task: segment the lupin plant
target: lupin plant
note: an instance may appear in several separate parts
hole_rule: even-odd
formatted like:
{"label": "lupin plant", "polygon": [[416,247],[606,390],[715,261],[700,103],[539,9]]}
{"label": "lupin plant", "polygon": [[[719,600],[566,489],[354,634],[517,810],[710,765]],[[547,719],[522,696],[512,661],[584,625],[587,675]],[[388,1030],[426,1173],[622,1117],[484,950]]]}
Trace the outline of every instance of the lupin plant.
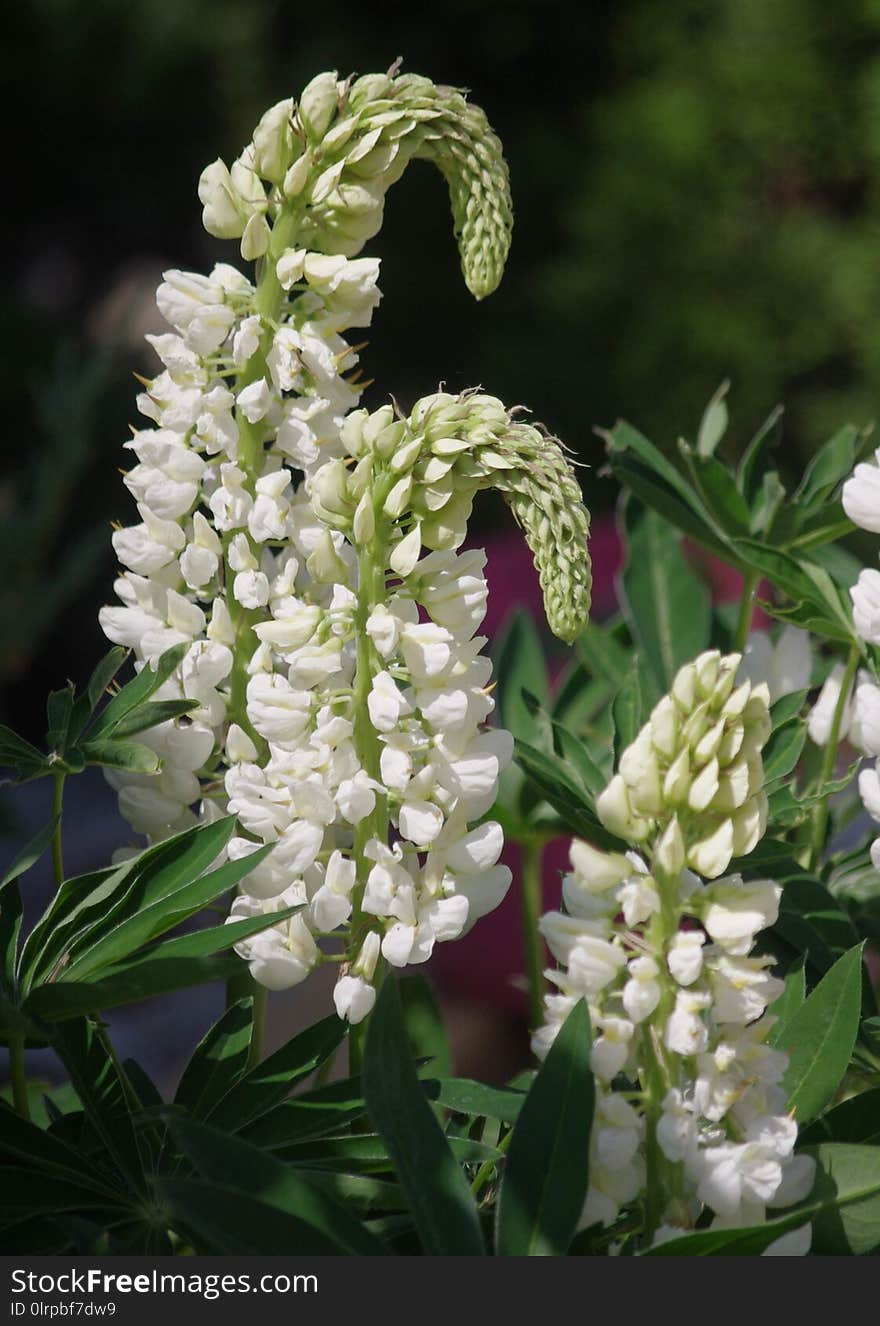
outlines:
{"label": "lupin plant", "polygon": [[[10,1102],[0,1102],[0,1227],[10,1249],[51,1253],[647,1256],[868,1254],[880,1247],[880,1018],[864,947],[880,935],[880,851],[864,816],[880,822],[880,778],[861,758],[880,755],[880,580],[838,543],[856,525],[879,531],[877,466],[864,463],[868,431],[845,427],[820,450],[790,495],[773,461],[777,411],[730,464],[724,387],[710,401],[695,437],[669,456],[624,422],[606,433],[609,466],[622,485],[619,615],[590,623],[589,521],[573,467],[559,441],[481,390],[361,409],[360,330],[379,305],[378,261],[358,255],[381,225],[385,194],[413,158],[433,160],[448,182],[465,283],[479,300],[499,284],[512,232],[507,166],[484,113],[459,92],[394,68],[344,82],[328,72],[266,112],[235,164],[212,163],[198,183],[208,233],[237,243],[248,272],[223,261],[206,275],[167,271],[156,299],[170,330],[148,338],[164,367],[143,385],[125,480],[141,519],[111,536],[122,569],[100,623],[114,646],[81,692],[71,684],[48,697],[45,750],[0,727],[0,755],[19,781],[52,780],[52,818],[0,878],[0,1033],[9,1050]],[[440,1014],[418,967],[497,907],[514,881],[500,858],[505,835],[521,848],[526,979],[536,1068],[501,1087],[450,1076]],[[576,653],[553,687],[533,623],[518,616],[497,649],[496,681],[480,628],[488,606],[484,551],[465,546],[474,498],[485,487],[502,492],[534,557],[550,630]],[[226,1009],[195,1049],[168,1104],[139,1063],[117,1057],[106,1016],[121,1005],[225,980]],[[62,834],[65,782],[88,766],[103,767],[135,836],[107,868],[65,879]],[[266,994],[298,985],[323,964],[334,969],[333,1011],[262,1059]],[[56,891],[23,939],[19,879],[50,850]],[[538,921],[541,851],[559,836],[569,841],[559,906]],[[695,544],[742,577],[738,604],[715,604],[696,565]],[[50,1045],[70,1079],[58,1089],[29,1077],[27,1051]],[[352,1076],[326,1082],[346,1041]],[[487,972],[498,940],[485,921]],[[135,675],[115,681],[130,653]]]}
{"label": "lupin plant", "polygon": [[221,263],[206,277],[172,270],[158,289],[158,306],[173,330],[150,339],[165,367],[138,399],[153,427],[138,430],[127,445],[139,461],[125,477],[142,521],[112,536],[124,570],[116,586],[122,605],[101,612],[103,630],[144,664],[178,643],[187,651],[160,694],[198,702],[187,716],[141,734],[164,759],[160,778],[116,772],[122,813],[154,842],[228,810],[243,830],[227,844],[230,858],[241,859],[272,843],[271,854],[243,878],[232,918],[300,909],[238,946],[256,982],[275,991],[297,984],[322,961],[340,963],[334,998],[338,1014],[358,1024],[371,1010],[382,963],[400,967],[428,960],[436,942],[455,939],[501,901],[510,883],[500,824],[486,819],[513,747],[510,734],[483,726],[494,708],[484,638],[476,635],[487,605],[483,553],[460,553],[476,491],[491,486],[503,492],[535,555],[551,629],[569,643],[580,633],[589,611],[588,517],[571,467],[557,441],[480,392],[426,396],[405,416],[394,406],[359,411],[358,352],[340,333],[369,324],[379,297],[377,260],[355,257],[380,226],[385,194],[413,157],[434,161],[448,181],[465,282],[478,299],[490,294],[502,276],[512,222],[506,165],[483,112],[456,91],[394,71],[343,82],[328,72],[267,112],[231,170],[218,160],[204,171],[198,188],[208,232],[239,241],[242,258],[255,261],[254,280]]}

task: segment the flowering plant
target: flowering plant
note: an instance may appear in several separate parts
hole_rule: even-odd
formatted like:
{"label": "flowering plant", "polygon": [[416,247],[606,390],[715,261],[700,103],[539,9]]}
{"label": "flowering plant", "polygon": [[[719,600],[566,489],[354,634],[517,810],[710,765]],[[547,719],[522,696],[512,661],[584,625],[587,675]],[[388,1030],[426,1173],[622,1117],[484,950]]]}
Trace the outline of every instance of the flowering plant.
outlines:
{"label": "flowering plant", "polygon": [[[81,693],[71,685],[49,697],[46,751],[2,728],[0,756],[19,780],[52,779],[54,816],[0,882],[0,1022],[10,1058],[12,1102],[0,1110],[3,1237],[39,1251],[648,1255],[865,1253],[880,1245],[880,1021],[863,946],[877,937],[880,860],[859,813],[880,821],[880,780],[861,756],[880,756],[880,572],[860,569],[838,542],[855,524],[880,532],[877,466],[864,461],[866,435],[846,427],[821,449],[790,496],[772,462],[777,415],[758,431],[735,469],[719,457],[728,422],[723,390],[709,403],[696,439],[670,458],[626,423],[606,433],[627,553],[617,619],[590,624],[589,520],[573,465],[558,440],[481,390],[360,409],[359,345],[343,335],[369,325],[379,300],[377,260],[357,256],[381,224],[385,195],[414,157],[434,161],[447,180],[466,284],[481,299],[500,281],[513,225],[506,166],[484,114],[458,91],[392,70],[350,81],[325,73],[265,114],[236,162],[210,164],[198,182],[206,230],[237,245],[252,274],[221,262],[208,275],[167,271],[156,297],[169,331],[148,338],[163,367],[143,385],[125,481],[140,520],[112,534],[121,570],[100,624],[113,646]],[[442,1032],[423,977],[399,976],[486,919],[512,886],[522,891],[532,1045],[539,1064],[502,1088],[443,1071]],[[553,699],[533,625],[519,618],[497,650],[497,691],[480,627],[487,608],[484,552],[465,545],[474,498],[485,487],[500,490],[533,553],[550,630],[577,653]],[[135,1062],[119,1063],[103,1014],[123,1004],[225,979],[227,1009],[196,1049],[169,1104]],[[66,880],[62,847],[64,782],[90,764],[103,767],[134,837],[107,868]],[[320,966],[336,972],[328,1016],[263,1058],[266,993],[301,985]],[[742,574],[739,612],[713,605],[681,535]],[[22,941],[20,877],[51,848],[57,892]],[[570,838],[570,861],[553,910],[538,919],[541,850],[558,836]],[[48,1043],[65,1067],[70,1085],[33,1100],[25,1051]],[[521,881],[500,860],[506,835],[523,849]],[[431,1028],[415,1040],[408,1012],[418,1002]],[[345,1041],[350,1076],[325,1081]],[[752,630],[756,595],[776,626]],[[134,677],[115,683],[130,652]]]}

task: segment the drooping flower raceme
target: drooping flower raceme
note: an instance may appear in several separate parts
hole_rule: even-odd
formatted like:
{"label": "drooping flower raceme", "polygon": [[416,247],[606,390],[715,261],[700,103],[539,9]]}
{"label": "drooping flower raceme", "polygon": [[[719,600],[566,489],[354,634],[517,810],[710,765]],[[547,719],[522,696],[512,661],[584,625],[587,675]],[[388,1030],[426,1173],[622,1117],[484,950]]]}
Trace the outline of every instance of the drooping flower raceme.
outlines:
{"label": "drooping flower raceme", "polygon": [[245,879],[232,917],[264,916],[299,907],[238,947],[256,980],[274,990],[297,984],[322,960],[341,962],[334,999],[339,1015],[359,1022],[372,1008],[378,963],[423,963],[437,942],[453,939],[500,902],[509,883],[499,824],[485,820],[513,745],[508,734],[485,726],[494,706],[480,625],[487,605],[483,553],[460,551],[475,493],[488,485],[502,490],[533,551],[552,630],[571,641],[585,624],[589,603],[588,519],[574,475],[557,442],[483,394],[427,396],[406,417],[390,407],[359,411],[358,351],[343,334],[368,325],[379,301],[377,260],[354,256],[380,226],[385,193],[414,156],[435,161],[449,185],[465,280],[478,299],[498,285],[509,242],[511,216],[505,163],[483,113],[456,91],[392,72],[344,83],[327,73],[267,113],[232,169],[217,161],[203,173],[198,190],[210,234],[240,240],[243,259],[258,261],[254,280],[221,263],[208,276],[168,271],[156,297],[171,330],[150,340],[163,365],[137,402],[150,423],[126,444],[137,462],[124,479],[138,505],[139,524],[115,531],[119,605],[101,610],[108,637],[133,649],[139,665],[182,643],[186,654],[162,695],[194,701],[189,717],[155,727],[144,736],[163,758],[159,777],[113,774],[123,812],[135,829],[154,840],[229,810],[241,826],[227,849],[236,860],[273,845]]}
{"label": "drooping flower raceme", "polygon": [[[788,1205],[807,1193],[812,1182],[813,1162],[793,1153],[798,1129],[786,1112],[781,1081],[788,1059],[765,1040],[774,1020],[762,1015],[783,989],[768,958],[751,955],[756,935],[776,920],[781,890],[775,882],[726,874],[732,858],[748,855],[763,834],[766,818],[761,750],[770,732],[766,685],[734,682],[740,658],[709,652],[683,668],[631,746],[620,756],[619,771],[597,801],[598,817],[633,850],[601,851],[581,840],[571,844],[572,871],[563,881],[564,910],[544,916],[540,927],[560,968],[546,972],[555,989],[545,1000],[546,1022],[534,1035],[534,1050],[543,1057],[573,1004],[586,998],[593,1027],[592,1065],[598,1086],[590,1158],[590,1186],[581,1225],[612,1224],[623,1208],[640,1201],[648,1240],[691,1228],[705,1209],[716,1227],[761,1224],[767,1207]],[[806,1251],[810,1227],[774,1248],[778,1252]]]}

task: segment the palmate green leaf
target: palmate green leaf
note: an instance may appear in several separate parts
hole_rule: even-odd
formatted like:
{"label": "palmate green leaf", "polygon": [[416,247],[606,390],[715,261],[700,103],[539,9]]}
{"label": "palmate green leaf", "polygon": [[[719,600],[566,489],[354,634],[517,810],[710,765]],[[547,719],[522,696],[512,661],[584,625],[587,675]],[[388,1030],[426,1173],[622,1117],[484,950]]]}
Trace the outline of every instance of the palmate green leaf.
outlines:
{"label": "palmate green leaf", "polygon": [[871,1145],[880,1148],[880,1086],[865,1091],[844,1101],[817,1119],[799,1134],[799,1145],[803,1147],[830,1141],[843,1143]]}
{"label": "palmate green leaf", "polygon": [[862,995],[862,945],[857,945],[842,956],[826,974],[802,1005],[787,1021],[777,1045],[789,1054],[789,1065],[782,1084],[788,1093],[788,1107],[796,1113],[799,1124],[805,1124],[818,1115],[835,1093],[847,1069],[858,1032]]}
{"label": "palmate green leaf", "polygon": [[70,722],[74,706],[75,690],[71,682],[66,687],[50,693],[46,703],[47,730],[46,735],[46,744],[48,752],[63,755],[67,745]]}
{"label": "palmate green leaf", "polygon": [[233,1004],[209,1030],[197,1047],[183,1073],[175,1094],[174,1103],[196,1119],[203,1117],[208,1113],[212,1104],[226,1094],[243,1076],[248,1067],[253,1031],[253,998],[245,998]]}
{"label": "palmate green leaf", "polygon": [[36,1175],[28,1168],[3,1167],[0,1183],[0,1226],[12,1223],[41,1214],[53,1215],[57,1213],[101,1209],[109,1215],[121,1206],[119,1194],[112,1199],[79,1181],[43,1173]]}
{"label": "palmate green leaf", "polygon": [[181,662],[187,650],[187,644],[181,643],[164,652],[154,665],[146,663],[140,672],[111,699],[100,712],[89,730],[90,740],[112,735],[120,721],[150,697],[168,678]]}
{"label": "palmate green leaf", "polygon": [[65,882],[32,932],[23,950],[20,976],[25,989],[49,977],[96,938],[108,932],[121,918],[150,904],[187,880],[194,880],[215,860],[226,844],[235,824],[233,816],[211,824],[198,825],[147,849],[115,870],[102,871]]}
{"label": "palmate green leaf", "polygon": [[219,1099],[207,1115],[213,1127],[235,1133],[270,1110],[289,1095],[294,1086],[312,1073],[334,1054],[347,1034],[347,1024],[332,1014],[296,1036],[258,1065],[254,1066],[224,1095]]}
{"label": "palmate green leaf", "polygon": [[596,765],[585,743],[561,724],[553,720],[552,726],[553,751],[565,765],[579,784],[585,798],[592,804],[592,799],[604,790],[609,780]]}
{"label": "palmate green leaf", "polygon": [[720,558],[741,570],[745,568],[733,547],[716,528],[692,487],[683,477],[675,472],[684,492],[683,496],[674,486],[660,478],[654,466],[644,463],[627,452],[619,453],[610,452],[609,458],[610,467],[624,490],[630,492],[647,507],[654,510],[677,530],[699,543]]}
{"label": "palmate green leaf", "polygon": [[328,1251],[345,1255],[386,1255],[387,1249],[355,1217],[302,1174],[248,1143],[200,1123],[168,1112],[166,1122],[171,1136],[202,1178],[227,1191],[226,1208],[231,1213],[235,1211],[237,1195],[242,1194],[270,1209],[294,1218],[314,1232],[309,1237],[322,1236]]}
{"label": "palmate green leaf", "polygon": [[[305,904],[298,904],[278,911],[234,921],[228,920],[216,926],[209,926],[170,938],[147,948],[137,961],[177,960],[195,958],[206,958],[225,951],[262,930],[281,923],[304,909]],[[134,964],[127,962],[111,968],[108,976],[129,968]]]}
{"label": "palmate green leaf", "polygon": [[[381,1173],[397,1167],[389,1145],[383,1135],[368,1132],[340,1136],[326,1135],[301,1139],[272,1149],[275,1154],[296,1168],[311,1170],[331,1170],[349,1173]],[[488,1161],[499,1161],[503,1153],[492,1145],[464,1136],[448,1134],[445,1140],[454,1159],[459,1163],[483,1164]]]}
{"label": "palmate green leaf", "polygon": [[328,1134],[339,1135],[356,1119],[365,1115],[366,1111],[359,1077],[334,1082],[282,1101],[241,1130],[241,1136],[254,1144],[270,1150],[280,1148],[310,1138]]}
{"label": "palmate green leaf", "polygon": [[53,772],[53,768],[49,763],[46,756],[34,746],[22,738],[7,726],[0,724],[0,767],[8,767],[15,770],[17,783],[23,783]]}
{"label": "palmate green leaf", "polygon": [[14,1162],[42,1175],[46,1174],[90,1188],[104,1199],[111,1200],[118,1196],[118,1189],[89,1157],[46,1130],[25,1119],[0,1099],[0,1154],[5,1162]]}
{"label": "palmate green leaf", "polygon": [[205,957],[167,957],[151,955],[115,968],[111,974],[94,981],[58,981],[36,986],[23,1001],[23,1013],[39,1022],[64,1023],[90,1014],[98,1013],[145,999],[227,979],[241,971],[241,960],[231,955],[219,954]]}
{"label": "palmate green leaf", "polygon": [[497,1208],[495,1245],[497,1256],[565,1256],[582,1210],[588,1184],[589,1148],[594,1102],[594,1086],[590,1065],[591,1031],[586,1003],[581,999],[567,1017],[533,1083],[516,1121],[505,1165]]}
{"label": "palmate green leaf", "polygon": [[771,731],[774,733],[801,715],[809,690],[802,689],[782,696],[770,707]]}
{"label": "palmate green leaf", "polygon": [[661,516],[628,499],[623,510],[623,522],[627,548],[627,559],[621,582],[622,600],[629,628],[650,669],[653,694],[645,698],[651,703],[669,690],[680,667],[700,653],[709,643],[711,624],[711,604],[706,588],[689,567],[681,550],[679,535]]}
{"label": "palmate green leaf", "polygon": [[522,741],[515,741],[515,758],[530,781],[557,812],[567,830],[601,848],[619,851],[622,847],[621,840],[604,828],[593,812],[593,798],[588,796],[580,781],[576,782],[560,759],[552,757]]}
{"label": "palmate green leaf", "polygon": [[768,539],[784,507],[787,492],[776,470],[764,474],[759,493],[751,508],[748,531],[752,537],[761,537]]}
{"label": "palmate green leaf", "polygon": [[407,1050],[400,1000],[395,980],[389,976],[384,983],[369,1023],[363,1074],[364,1095],[371,1118],[386,1144],[426,1255],[480,1256],[485,1252],[475,1202],[465,1178],[423,1092]]}
{"label": "palmate green leaf", "polygon": [[217,869],[190,881],[184,873],[178,876],[185,881],[178,888],[169,880],[166,892],[157,896],[146,878],[142,877],[140,907],[131,914],[124,916],[105,932],[92,932],[88,944],[71,948],[75,955],[63,974],[65,980],[87,980],[123,961],[144,945],[193,915],[235,886],[271,849],[271,844],[250,855],[235,861],[228,861]]}
{"label": "palmate green leaf", "polygon": [[751,514],[736,485],[734,476],[728,467],[712,456],[698,457],[685,441],[679,440],[679,449],[686,463],[694,488],[699,496],[705,509],[710,515],[719,537],[748,536]]}
{"label": "palmate green leaf", "polygon": [[590,621],[575,643],[575,647],[590,677],[603,680],[616,691],[632,663],[632,655],[617,639],[611,627]]}
{"label": "palmate green leaf", "polygon": [[144,1191],[144,1160],[131,1112],[127,1087],[97,1028],[84,1017],[67,1021],[53,1028],[52,1046],[62,1060],[91,1125],[100,1138],[104,1151],[128,1182],[138,1191]]}
{"label": "palmate green leaf", "polygon": [[563,674],[553,701],[552,717],[573,732],[578,733],[589,724],[599,711],[606,707],[614,692],[615,686],[601,677],[593,680],[584,665],[575,659]]}
{"label": "palmate green leaf", "polygon": [[0,890],[4,889],[10,883],[18,879],[32,867],[43,855],[49,848],[60,816],[56,815],[19,851],[11,864],[0,879]]}
{"label": "palmate green leaf", "polygon": [[[735,540],[736,550],[747,564],[765,576],[797,605],[804,605],[819,619],[826,620],[849,641],[855,638],[848,596],[837,586],[825,568],[809,559],[804,552],[790,553],[778,548],[771,548],[754,540]],[[767,607],[775,616],[779,615],[772,603]],[[790,612],[783,620],[791,620]]]}

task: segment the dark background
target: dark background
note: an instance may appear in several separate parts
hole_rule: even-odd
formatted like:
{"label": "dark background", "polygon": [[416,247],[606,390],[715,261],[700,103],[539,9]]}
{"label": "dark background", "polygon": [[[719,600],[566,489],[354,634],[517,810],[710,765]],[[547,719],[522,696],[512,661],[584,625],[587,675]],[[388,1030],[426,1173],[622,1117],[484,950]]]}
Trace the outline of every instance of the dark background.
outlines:
{"label": "dark background", "polygon": [[[475,305],[460,279],[444,183],[428,164],[414,163],[389,200],[384,230],[366,249],[381,256],[383,299],[365,358],[373,407],[391,391],[405,406],[443,381],[454,390],[479,383],[511,404],[524,402],[593,468],[582,471],[588,502],[599,515],[613,506],[614,487],[600,477],[601,445],[593,430],[623,414],[665,447],[695,430],[704,405],[723,378],[732,379],[730,448],[739,449],[779,399],[788,407],[783,466],[797,471],[809,451],[843,421],[869,422],[880,392],[880,9],[868,0],[622,0],[579,4],[441,0],[433,4],[272,0],[27,0],[4,8],[2,45],[5,137],[4,279],[0,288],[0,377],[5,425],[0,472],[0,718],[40,742],[45,693],[68,677],[83,681],[104,648],[96,611],[112,595],[111,519],[131,524],[135,509],[117,471],[135,406],[133,373],[155,371],[142,333],[159,329],[151,297],[164,267],[207,269],[218,257],[237,263],[237,246],[214,242],[202,232],[195,184],[205,163],[238,153],[264,109],[328,67],[345,74],[381,70],[401,55],[406,69],[470,89],[499,132],[510,164],[516,221],[508,274],[494,297]],[[100,777],[72,781],[65,826],[70,872],[100,863],[124,833]],[[48,816],[41,785],[15,804],[0,792],[0,832],[35,830]],[[135,1042],[157,1040],[150,1005],[133,1013]],[[500,514],[490,502],[477,515],[488,528]]]}

